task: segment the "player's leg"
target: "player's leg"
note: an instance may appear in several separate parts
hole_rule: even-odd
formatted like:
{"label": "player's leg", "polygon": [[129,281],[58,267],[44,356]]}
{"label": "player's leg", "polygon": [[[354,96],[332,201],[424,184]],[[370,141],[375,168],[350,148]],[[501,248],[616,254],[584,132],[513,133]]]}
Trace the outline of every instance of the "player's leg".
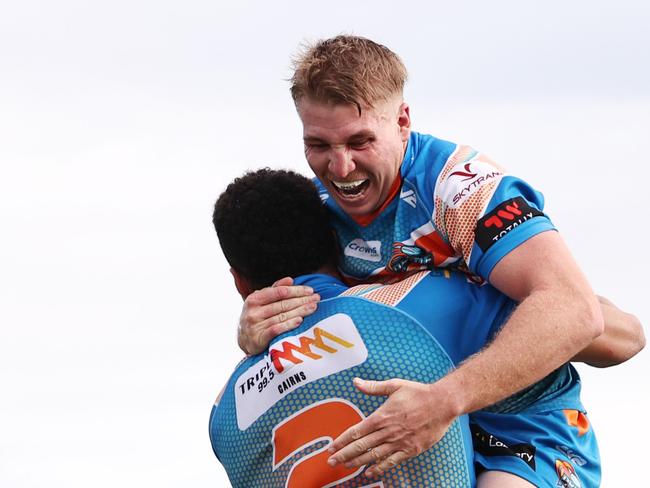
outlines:
{"label": "player's leg", "polygon": [[520,477],[513,474],[501,471],[485,471],[477,476],[477,488],[535,488],[535,485],[527,481]]}

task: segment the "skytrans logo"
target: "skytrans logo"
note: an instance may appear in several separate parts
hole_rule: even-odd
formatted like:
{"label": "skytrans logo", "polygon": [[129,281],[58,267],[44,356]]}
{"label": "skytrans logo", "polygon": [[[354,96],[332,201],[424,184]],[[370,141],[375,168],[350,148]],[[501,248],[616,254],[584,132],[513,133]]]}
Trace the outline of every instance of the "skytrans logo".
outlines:
{"label": "skytrans logo", "polygon": [[312,327],[295,335],[282,338],[271,346],[267,355],[257,361],[238,377],[235,383],[235,398],[238,426],[240,430],[245,430],[257,419],[288,393],[314,381],[363,363],[367,358],[367,349],[351,317],[345,314],[339,313],[323,320]]}
{"label": "skytrans logo", "polygon": [[444,172],[440,174],[434,191],[436,196],[440,198],[449,208],[458,208],[473,195],[482,188],[488,185],[496,185],[504,175],[500,169],[488,162],[478,159],[474,159],[469,162],[456,164],[453,169],[447,176],[443,177]]}

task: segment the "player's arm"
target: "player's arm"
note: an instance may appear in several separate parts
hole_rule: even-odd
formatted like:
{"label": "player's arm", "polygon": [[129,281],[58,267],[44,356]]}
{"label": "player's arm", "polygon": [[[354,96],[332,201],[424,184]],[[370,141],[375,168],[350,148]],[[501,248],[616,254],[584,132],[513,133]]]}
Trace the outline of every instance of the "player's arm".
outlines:
{"label": "player's arm", "polygon": [[320,297],[311,287],[303,286],[294,286],[291,278],[287,277],[278,281],[271,286],[254,292],[247,296],[244,302],[238,328],[238,345],[248,355],[258,354],[263,351],[273,338],[284,332],[298,327],[302,322],[303,317],[313,313],[316,309]]}
{"label": "player's arm", "polygon": [[491,344],[441,380],[429,385],[398,380],[383,382],[357,382],[357,387],[369,394],[389,395],[388,399],[378,410],[335,440],[330,448],[332,464],[343,462],[359,465],[369,461],[369,452],[379,461],[368,470],[369,475],[376,475],[431,447],[442,437],[453,420],[460,415],[475,411],[497,402],[543,378],[587,347],[603,331],[603,317],[595,295],[557,232],[547,231],[535,235],[513,250],[497,263],[489,277],[494,286],[520,303]]}
{"label": "player's arm", "polygon": [[589,345],[571,359],[576,362],[583,362],[595,367],[609,367],[625,362],[643,349],[646,342],[642,326],[638,318],[617,308],[613,303],[604,297],[598,296],[604,320],[604,332]]}

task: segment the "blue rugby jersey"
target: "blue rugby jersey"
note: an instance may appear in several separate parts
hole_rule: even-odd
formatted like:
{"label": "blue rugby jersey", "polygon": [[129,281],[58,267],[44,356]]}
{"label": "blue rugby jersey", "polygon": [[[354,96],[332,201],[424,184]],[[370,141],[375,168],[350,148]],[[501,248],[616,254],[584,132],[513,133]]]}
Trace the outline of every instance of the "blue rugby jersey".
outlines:
{"label": "blue rugby jersey", "polygon": [[[324,486],[333,481],[326,476],[339,476],[338,481],[345,480],[344,486],[362,486],[365,481],[357,469],[335,475],[324,464],[326,443],[381,405],[383,398],[362,395],[351,385],[354,376],[370,379],[404,378],[422,382],[431,382],[444,375],[450,368],[484,346],[508,316],[515,304],[489,285],[480,286],[465,279],[463,275],[443,270],[417,273],[393,285],[363,285],[348,289],[330,276],[312,275],[297,278],[296,283],[312,286],[323,298],[316,313],[306,318],[300,328],[278,337],[264,354],[249,358],[239,365],[229,381],[222,398],[213,409],[210,420],[210,436],[215,453],[225,467],[233,486],[282,486],[290,476],[310,476],[310,469],[321,469],[313,486]],[[463,415],[434,449],[385,474],[384,486],[470,486],[474,478],[466,419]],[[572,375],[570,365],[555,372],[554,381],[558,388],[534,388],[502,403],[499,411],[534,412],[555,408],[580,409],[578,377]],[[328,427],[327,416],[339,419],[342,425]],[[507,425],[495,433],[507,437]],[[305,434],[297,437],[292,425]],[[444,485],[444,478],[450,476],[453,482]],[[302,459],[311,459],[315,459],[304,467]],[[281,436],[274,433],[288,425],[289,431],[280,430]]]}
{"label": "blue rugby jersey", "polygon": [[383,281],[397,280],[404,272],[448,266],[459,267],[485,279],[500,259],[530,237],[555,227],[543,212],[543,196],[523,181],[507,174],[505,170],[484,155],[467,146],[458,145],[412,131],[400,170],[401,184],[397,193],[374,214],[353,219],[343,211],[319,181],[315,180],[321,196],[331,213],[331,221],[343,250],[342,273],[354,282]]}
{"label": "blue rugby jersey", "polygon": [[434,486],[469,487],[475,484],[471,438],[466,415],[457,419],[442,440],[431,449],[391,470],[379,480],[370,480],[362,476],[363,468],[328,467],[327,443],[369,415],[384,402],[385,398],[364,395],[353,386],[352,379],[357,376],[367,379],[381,380],[400,378],[429,383],[447,374],[453,366],[452,361],[430,332],[403,311],[368,299],[352,296],[337,296],[347,288],[335,279],[322,275],[311,275],[295,280],[314,287],[323,297],[315,313],[307,317],[301,327],[277,337],[263,354],[248,358],[236,368],[210,417],[210,438],[215,453],[224,466],[233,487],[259,487],[384,486]]}

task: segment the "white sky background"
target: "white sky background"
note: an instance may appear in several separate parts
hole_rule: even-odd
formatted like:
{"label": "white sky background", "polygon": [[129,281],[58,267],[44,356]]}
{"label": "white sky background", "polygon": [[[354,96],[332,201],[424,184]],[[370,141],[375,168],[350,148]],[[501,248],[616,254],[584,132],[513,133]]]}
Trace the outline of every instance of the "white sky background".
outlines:
{"label": "white sky background", "polygon": [[[246,169],[268,165],[309,171],[302,154],[301,129],[288,93],[289,58],[301,41],[345,32],[364,35],[386,44],[403,57],[411,76],[406,92],[415,129],[478,148],[544,192],[548,211],[596,289],[648,324],[647,203],[650,94],[648,2],[597,2],[422,2],[399,8],[395,2],[242,2],[238,6],[195,0],[180,2],[138,0],[105,2],[23,0],[0,5],[0,487],[227,486],[226,476],[211,452],[206,428],[212,401],[239,357],[234,336],[240,305],[211,225],[211,205],[228,182]],[[626,364],[610,370],[580,369],[584,379],[583,398],[600,438],[605,487],[648,485],[645,414],[650,407],[648,351]]]}

